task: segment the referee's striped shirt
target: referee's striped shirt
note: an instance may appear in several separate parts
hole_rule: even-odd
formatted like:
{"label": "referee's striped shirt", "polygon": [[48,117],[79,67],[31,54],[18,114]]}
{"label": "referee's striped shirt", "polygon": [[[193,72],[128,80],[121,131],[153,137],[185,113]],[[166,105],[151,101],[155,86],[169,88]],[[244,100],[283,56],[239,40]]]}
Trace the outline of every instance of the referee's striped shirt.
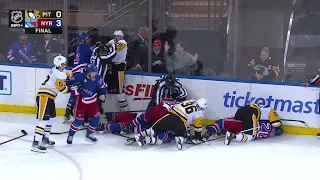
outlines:
{"label": "referee's striped shirt", "polygon": [[[155,97],[155,102],[156,104],[160,104],[162,101],[163,95],[166,90],[167,89],[168,89],[166,85],[164,79],[162,82],[160,79],[156,93],[154,99]],[[186,99],[187,95],[187,93],[183,86],[182,85],[179,81],[180,80],[176,80],[174,86],[174,91],[178,93],[179,95],[174,99],[177,100],[182,99]],[[170,93],[172,93],[171,91]]]}
{"label": "referee's striped shirt", "polygon": [[108,64],[112,63],[112,60],[116,55],[115,45],[113,44],[109,46],[107,46],[108,50],[108,51],[104,53],[99,52],[101,51],[100,47],[98,47],[94,48],[93,53],[91,57],[90,61],[93,65],[94,63],[98,69],[98,74],[102,77],[100,78],[105,79],[105,77],[108,67],[107,69]]}

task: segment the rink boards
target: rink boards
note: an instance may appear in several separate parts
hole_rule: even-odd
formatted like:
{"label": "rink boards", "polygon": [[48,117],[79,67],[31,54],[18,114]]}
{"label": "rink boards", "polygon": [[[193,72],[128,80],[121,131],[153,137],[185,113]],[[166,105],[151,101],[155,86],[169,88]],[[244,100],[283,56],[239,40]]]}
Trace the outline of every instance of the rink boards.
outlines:
{"label": "rink boards", "polygon": [[[214,120],[234,115],[237,109],[242,106],[251,102],[272,107],[276,109],[282,119],[304,121],[306,124],[299,122],[283,123],[287,125],[284,131],[288,133],[313,135],[320,132],[319,103],[319,95],[320,89],[316,87],[310,87],[306,88],[295,84],[273,83],[275,84],[263,83],[251,83],[247,81],[243,81],[230,79],[206,78],[202,77],[201,78],[184,76],[178,76],[188,93],[188,99],[196,99],[202,97],[206,98],[209,104],[208,108],[204,111],[206,121],[203,123],[207,124]],[[26,67],[7,65],[0,65],[0,111],[4,112],[31,113],[36,113],[35,100],[37,90],[46,77],[49,70],[48,68],[42,68]],[[130,111],[144,111],[151,98],[151,95],[155,81],[159,76],[154,74],[143,74],[127,72],[125,82],[125,92],[129,103]],[[108,95],[104,108],[106,112],[114,112],[119,111],[116,96]],[[62,116],[68,100],[68,95],[60,95],[56,98],[57,115]],[[310,128],[305,128],[307,124]],[[170,100],[169,95],[166,99]]]}

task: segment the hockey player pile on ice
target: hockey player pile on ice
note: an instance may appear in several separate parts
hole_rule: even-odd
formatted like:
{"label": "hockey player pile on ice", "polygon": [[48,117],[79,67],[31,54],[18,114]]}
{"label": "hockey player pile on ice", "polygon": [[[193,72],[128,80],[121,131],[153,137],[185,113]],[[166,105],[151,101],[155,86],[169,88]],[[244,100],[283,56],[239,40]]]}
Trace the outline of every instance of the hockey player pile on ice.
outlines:
{"label": "hockey player pile on ice", "polygon": [[[124,72],[126,64],[125,60],[127,48],[121,31],[115,31],[114,39],[105,44],[100,43],[93,49],[89,44],[90,40],[87,34],[80,32],[78,40],[80,44],[77,50],[75,64],[71,74],[66,71],[66,57],[58,56],[53,59],[55,67],[50,70],[48,76],[39,89],[36,99],[38,108],[37,114],[38,124],[35,129],[34,139],[32,145],[32,151],[39,152],[46,152],[47,147],[53,147],[56,143],[50,139],[51,127],[56,116],[55,99],[59,93],[71,93],[66,112],[64,123],[68,122],[73,114],[74,120],[71,124],[66,141],[68,145],[72,145],[74,137],[79,127],[84,125],[84,121],[88,122],[85,139],[93,143],[98,141],[94,135],[95,131],[110,132],[127,138],[126,145],[136,144],[141,147],[145,145],[159,145],[174,140],[177,147],[180,151],[185,143],[194,145],[203,143],[219,137],[225,137],[225,144],[229,145],[232,141],[247,142],[252,140],[282,135],[283,131],[281,125],[280,118],[274,109],[267,107],[261,107],[256,104],[250,104],[239,109],[233,117],[218,120],[211,125],[202,128],[203,112],[209,105],[206,99],[202,98],[195,100],[187,100],[187,92],[178,79],[170,75],[161,76],[156,82],[152,97],[147,109],[144,113],[128,112],[128,104],[123,90]],[[116,94],[121,112],[111,113],[103,113],[101,106],[102,102],[106,102],[106,93]],[[162,98],[165,91],[169,91],[174,102],[164,102]],[[104,114],[106,121],[99,119]]]}

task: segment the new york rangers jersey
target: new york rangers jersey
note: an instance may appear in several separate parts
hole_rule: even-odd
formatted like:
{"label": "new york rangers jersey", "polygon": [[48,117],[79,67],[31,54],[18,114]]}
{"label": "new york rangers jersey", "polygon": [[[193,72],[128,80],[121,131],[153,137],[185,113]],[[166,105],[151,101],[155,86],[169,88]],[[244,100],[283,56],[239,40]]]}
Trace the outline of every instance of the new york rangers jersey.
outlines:
{"label": "new york rangers jersey", "polygon": [[97,101],[97,88],[100,88],[102,94],[106,94],[107,90],[107,86],[98,74],[94,79],[89,79],[87,78],[85,73],[78,73],[71,77],[70,80],[70,84],[78,84],[79,82],[83,83],[80,89],[79,90],[76,86],[70,88],[72,93],[75,95],[81,95],[82,97],[82,102],[85,104],[90,104],[96,101]]}
{"label": "new york rangers jersey", "polygon": [[93,52],[92,49],[91,45],[86,43],[84,44],[80,44],[77,49],[74,61],[74,66],[73,64],[72,72],[73,74],[79,72],[84,72],[85,69],[87,65],[88,64],[90,63],[90,59]]}
{"label": "new york rangers jersey", "polygon": [[8,52],[8,56],[7,57],[11,62],[20,63],[23,61],[23,63],[32,63],[37,60],[36,59],[34,54],[33,47],[31,42],[27,42],[26,44],[20,42],[17,42],[13,43]]}
{"label": "new york rangers jersey", "polygon": [[261,139],[268,138],[268,137],[273,135],[275,130],[275,128],[271,125],[269,120],[261,120],[261,118],[258,122],[259,126],[259,129],[256,136],[255,135],[255,139]]}

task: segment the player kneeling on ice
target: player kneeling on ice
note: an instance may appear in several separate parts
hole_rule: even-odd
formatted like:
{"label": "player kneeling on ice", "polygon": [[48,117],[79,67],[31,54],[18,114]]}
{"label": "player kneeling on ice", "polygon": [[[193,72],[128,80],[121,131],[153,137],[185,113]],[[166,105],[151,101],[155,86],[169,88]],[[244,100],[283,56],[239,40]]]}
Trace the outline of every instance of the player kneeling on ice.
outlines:
{"label": "player kneeling on ice", "polygon": [[57,56],[53,59],[55,67],[51,69],[46,79],[42,84],[38,91],[36,99],[37,105],[38,106],[37,113],[37,118],[39,122],[35,129],[35,133],[34,138],[32,145],[32,151],[39,152],[46,152],[46,146],[54,146],[55,142],[49,139],[49,137],[54,119],[56,117],[55,100],[56,96],[60,93],[67,93],[69,88],[66,85],[66,80],[71,74],[65,70],[67,59],[63,56]]}
{"label": "player kneeling on ice", "polygon": [[[100,118],[100,110],[98,106],[97,99],[97,88],[101,88],[100,89],[102,93],[99,97],[100,100],[105,101],[106,98],[105,95],[107,91],[107,86],[101,78],[97,73],[97,68],[93,64],[89,64],[86,68],[86,73],[79,73],[74,76],[70,78],[71,84],[75,84],[75,86],[70,87],[71,93],[76,96],[75,107],[75,121],[71,124],[68,137],[67,142],[70,146],[72,143],[73,137],[78,129],[78,127],[82,125],[86,114],[88,114],[90,119],[88,129],[87,127],[86,139],[92,142],[96,142],[98,140],[92,135],[98,125]],[[80,82],[82,83],[81,88],[78,88],[77,84]]]}
{"label": "player kneeling on ice", "polygon": [[192,142],[197,144],[202,142],[202,135],[201,137],[203,115],[202,111],[208,106],[206,99],[201,98],[196,101],[192,100],[187,100],[183,102],[172,107],[172,109],[168,114],[161,118],[156,122],[152,126],[152,127],[142,132],[135,136],[135,138],[139,146],[143,146],[146,144],[156,144],[156,140],[157,140],[156,136],[161,132],[167,132],[172,131],[175,136],[176,145],[179,150],[181,150],[184,143],[187,137],[187,127],[190,127],[190,125],[194,125],[195,136]]}
{"label": "player kneeling on ice", "polygon": [[214,125],[205,127],[207,131],[206,134],[206,138],[221,131],[222,128],[227,131],[226,133],[225,144],[229,145],[232,140],[242,142],[246,142],[257,139],[262,139],[267,138],[274,135],[279,136],[283,134],[283,130],[281,124],[280,118],[274,109],[269,107],[261,107],[255,104],[251,104],[238,109],[234,117],[235,118],[227,118],[223,120],[218,120]]}

